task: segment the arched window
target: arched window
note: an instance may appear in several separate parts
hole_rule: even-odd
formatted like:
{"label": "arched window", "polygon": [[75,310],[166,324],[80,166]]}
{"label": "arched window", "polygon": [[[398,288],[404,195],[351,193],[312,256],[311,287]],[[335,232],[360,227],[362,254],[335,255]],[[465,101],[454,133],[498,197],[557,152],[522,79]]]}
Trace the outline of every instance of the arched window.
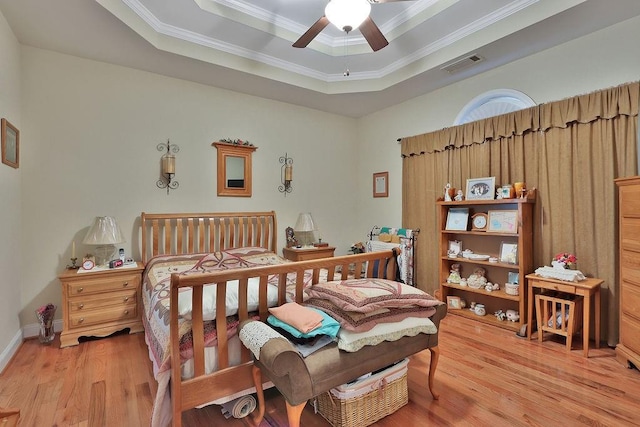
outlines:
{"label": "arched window", "polygon": [[534,101],[524,93],[515,90],[507,89],[498,89],[483,93],[475,98],[465,105],[456,118],[453,124],[458,125],[466,123],[531,107],[536,105]]}

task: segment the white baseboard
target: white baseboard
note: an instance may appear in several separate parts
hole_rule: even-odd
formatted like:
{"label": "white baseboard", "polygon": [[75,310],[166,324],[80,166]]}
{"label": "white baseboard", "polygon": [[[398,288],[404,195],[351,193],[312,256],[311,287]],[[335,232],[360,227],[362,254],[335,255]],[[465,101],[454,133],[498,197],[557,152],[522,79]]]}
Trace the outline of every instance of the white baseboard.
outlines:
{"label": "white baseboard", "polygon": [[19,347],[22,342],[22,332],[18,330],[11,340],[8,346],[4,349],[0,355],[0,372],[3,372],[5,368],[13,356],[17,351]]}
{"label": "white baseboard", "polygon": [[[40,328],[38,323],[34,323],[27,325],[23,328],[23,332],[22,334],[23,338],[29,338],[38,336]],[[59,319],[53,321],[54,332],[58,333],[62,331],[63,327],[63,319]]]}
{"label": "white baseboard", "polygon": [[[17,331],[7,347],[0,354],[0,373],[3,372],[8,363],[18,350],[24,338],[37,337],[40,329],[38,323],[26,325],[22,330]],[[62,319],[54,320],[53,326],[56,333],[62,332],[63,327],[63,323]]]}

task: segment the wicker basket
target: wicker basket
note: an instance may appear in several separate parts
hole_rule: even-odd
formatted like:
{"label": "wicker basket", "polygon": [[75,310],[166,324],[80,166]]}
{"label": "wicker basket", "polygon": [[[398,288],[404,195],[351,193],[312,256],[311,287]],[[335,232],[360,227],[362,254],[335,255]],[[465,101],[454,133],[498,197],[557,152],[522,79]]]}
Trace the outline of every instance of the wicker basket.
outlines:
{"label": "wicker basket", "polygon": [[[385,375],[385,371],[378,373],[382,375],[373,389],[369,386],[364,394],[354,396],[352,392],[342,393],[338,390],[334,389],[321,395],[316,398],[317,410],[333,427],[359,427],[368,426],[388,415],[393,413],[408,403],[407,369],[405,360],[399,370],[392,367],[387,370],[392,372]],[[351,395],[351,397],[339,397],[345,395]]]}

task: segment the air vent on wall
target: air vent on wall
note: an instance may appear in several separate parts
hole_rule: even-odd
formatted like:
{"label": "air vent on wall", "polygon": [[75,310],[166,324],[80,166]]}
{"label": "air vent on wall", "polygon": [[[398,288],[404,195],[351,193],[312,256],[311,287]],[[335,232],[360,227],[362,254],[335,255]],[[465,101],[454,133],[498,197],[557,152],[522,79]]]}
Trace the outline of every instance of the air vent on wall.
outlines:
{"label": "air vent on wall", "polygon": [[440,68],[446,71],[452,73],[471,66],[476,63],[480,62],[484,60],[484,58],[476,54],[469,56],[455,61]]}

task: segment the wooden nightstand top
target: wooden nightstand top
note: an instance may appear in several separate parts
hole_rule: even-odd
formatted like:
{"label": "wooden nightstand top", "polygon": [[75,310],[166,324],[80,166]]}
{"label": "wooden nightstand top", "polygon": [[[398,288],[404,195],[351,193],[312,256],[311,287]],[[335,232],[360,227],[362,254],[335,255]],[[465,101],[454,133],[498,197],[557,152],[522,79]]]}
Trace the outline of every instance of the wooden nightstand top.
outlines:
{"label": "wooden nightstand top", "polygon": [[144,269],[144,265],[140,262],[136,262],[136,265],[127,265],[120,267],[109,269],[94,268],[94,269],[86,271],[81,269],[67,269],[62,272],[59,276],[60,279],[65,279],[76,278],[76,279],[88,277],[93,277],[106,274],[123,273],[138,273]]}
{"label": "wooden nightstand top", "polygon": [[294,248],[296,247],[283,248],[283,254],[285,258],[294,261],[301,261],[313,259],[328,258],[334,256],[334,252],[336,248],[331,246],[324,246],[322,247],[312,247]]}

